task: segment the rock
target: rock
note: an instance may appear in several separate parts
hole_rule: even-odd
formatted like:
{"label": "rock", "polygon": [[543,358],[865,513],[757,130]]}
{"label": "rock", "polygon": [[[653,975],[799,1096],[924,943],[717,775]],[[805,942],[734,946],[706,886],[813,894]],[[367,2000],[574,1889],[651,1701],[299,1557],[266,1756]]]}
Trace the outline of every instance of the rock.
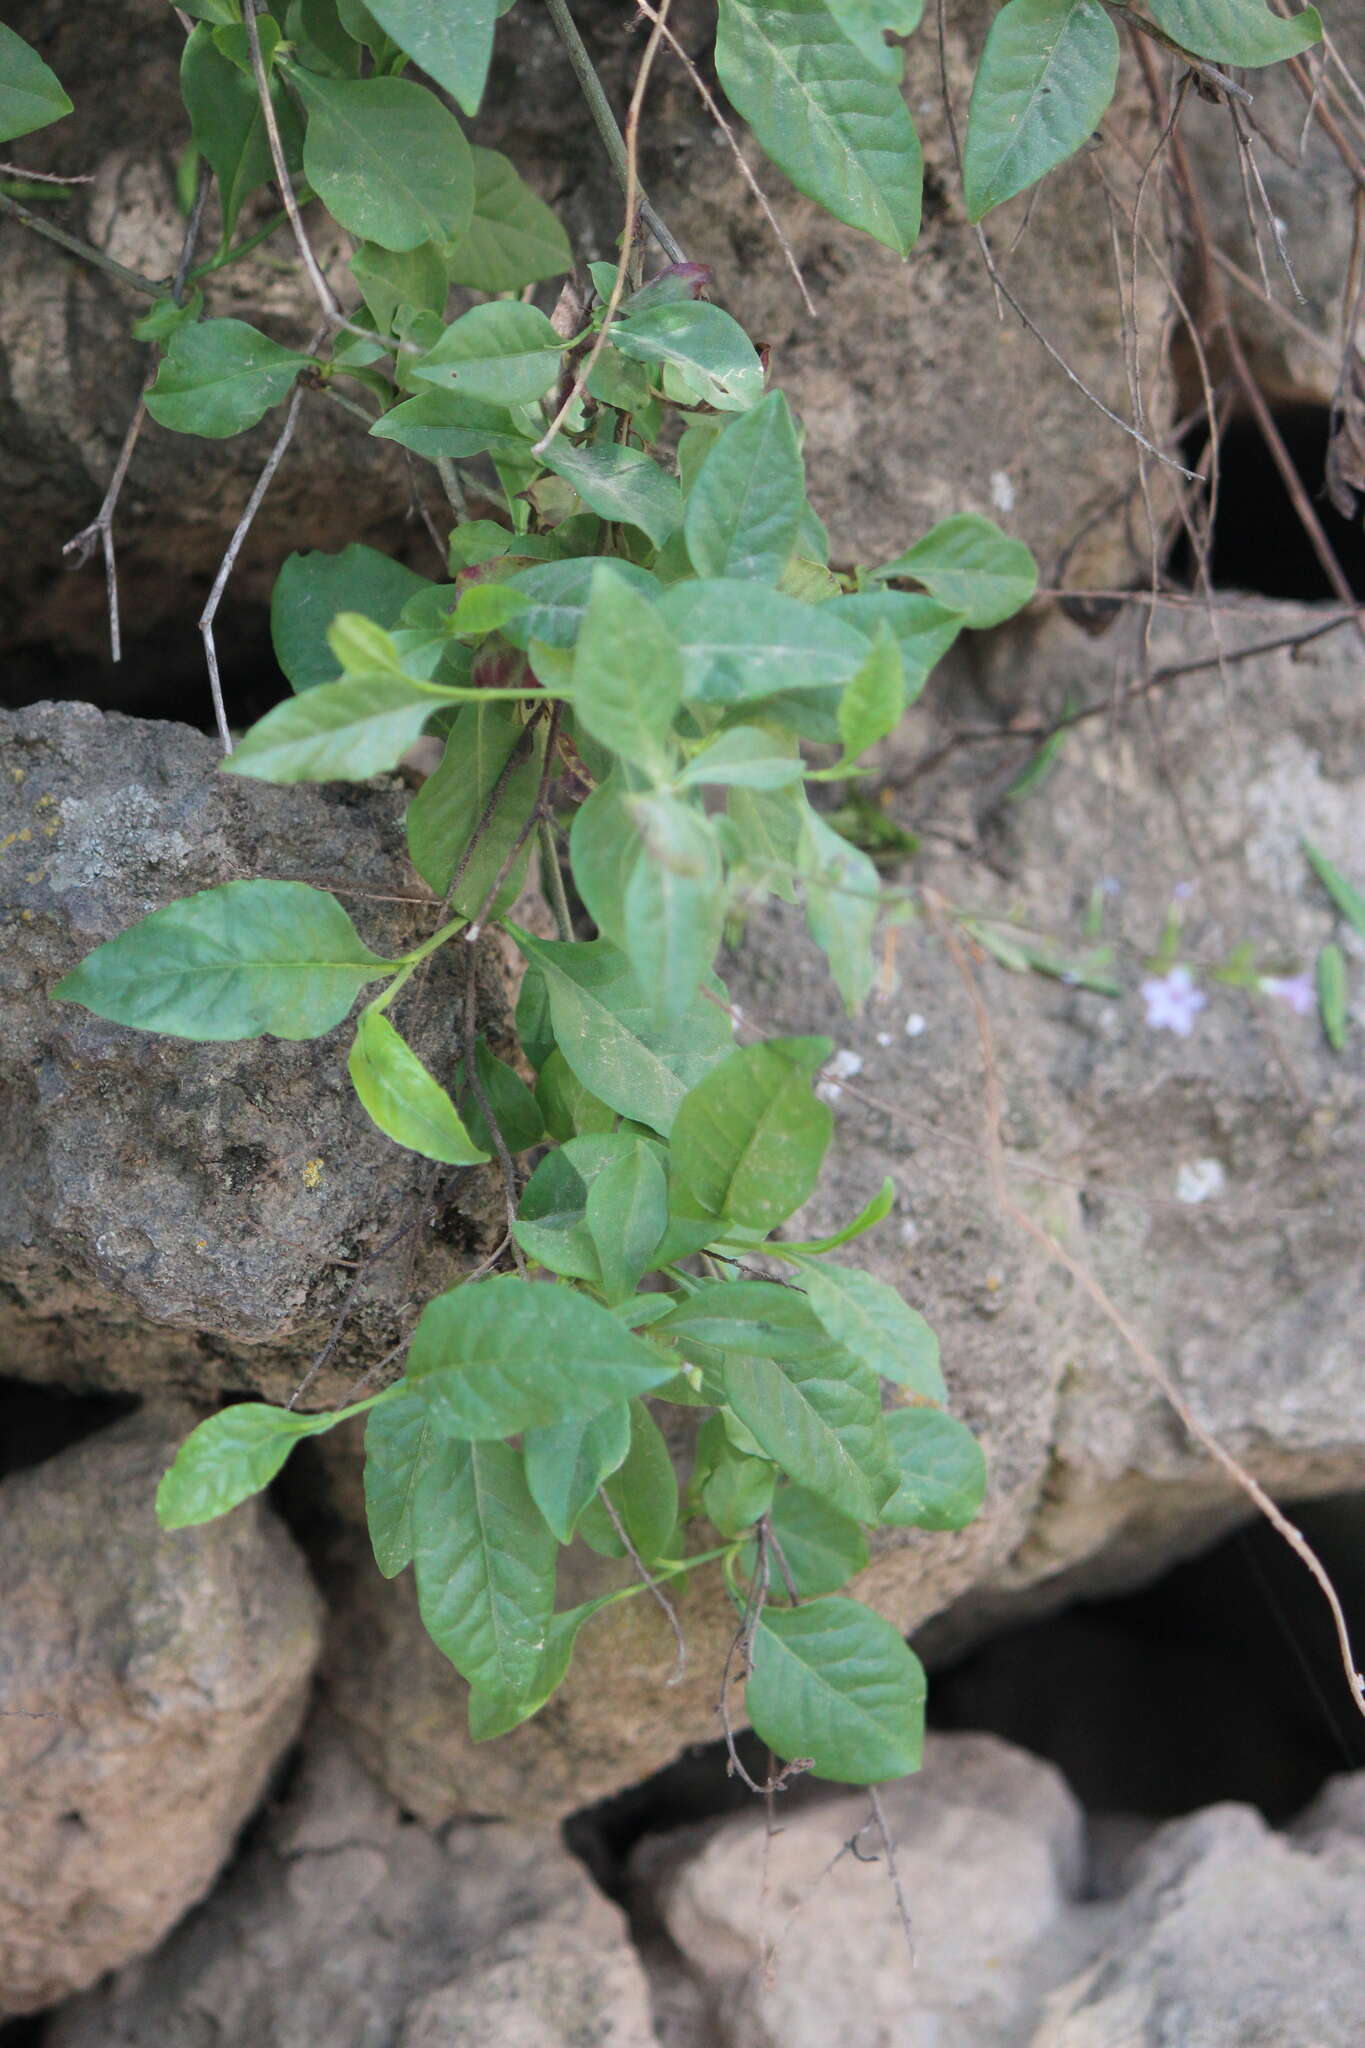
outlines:
{"label": "rock", "polygon": [[152,1508],[156,1482],[193,1416],[175,1408],[149,1408],[0,1484],[0,1551],[6,1562],[0,1649],[0,2015],[37,2011],[154,1947],[182,1914],[206,1892],[298,1728],[320,1639],[319,1604],[300,1555],[271,1510],[256,1502],[223,1522],[172,1534],[159,1531]]}
{"label": "rock", "polygon": [[577,2048],[657,2048],[644,1977],[616,1910],[550,1831],[467,1822],[434,1834],[399,1813],[336,1737],[315,1728],[298,1780],[217,1890],[156,1955],[65,2010],[51,2025],[47,2048],[202,2048],[209,2040],[290,2048]]}
{"label": "rock", "polygon": [[[884,1855],[863,1795],[847,1795],[787,1811],[771,1836],[763,1815],[644,1840],[633,1863],[642,1919],[657,1910],[674,1950],[652,1950],[674,2020],[661,2031],[666,2048],[822,2048],[834,2039],[861,2048],[1141,2048],[1355,2048],[1365,1984],[1365,1775],[1336,1782],[1288,1838],[1274,1834],[1250,1807],[1216,1806],[1153,1831],[1110,1823],[1087,1843],[1076,1803],[1052,1768],[988,1736],[931,1737],[923,1775],[880,1791],[915,1940],[912,1972]],[[1129,1850],[1100,1892],[1097,1880],[1123,1833]]]}
{"label": "rock", "polygon": [[[8,961],[1,996],[0,1100],[19,1147],[0,1194],[0,1356],[28,1379],[137,1391],[166,1385],[211,1401],[228,1388],[287,1398],[358,1277],[357,1311],[313,1395],[325,1404],[393,1344],[414,1288],[437,1293],[461,1265],[460,1244],[479,1246],[494,1185],[476,1170],[443,1178],[437,1238],[416,1226],[437,1182],[430,1164],[384,1139],[358,1105],[345,1073],[349,1026],[313,1043],[264,1039],[207,1046],[122,1028],[49,996],[56,981],[89,951],[164,903],[229,879],[275,876],[335,887],[372,944],[410,946],[434,919],[402,857],[399,789],[280,787],[219,775],[217,744],[181,725],[136,721],[71,703],[0,715],[3,902]],[[450,1077],[455,1057],[441,1020],[454,1000],[441,965],[405,1021],[436,1070]],[[382,1248],[407,1221],[413,1228],[360,1271],[349,1264]]]}

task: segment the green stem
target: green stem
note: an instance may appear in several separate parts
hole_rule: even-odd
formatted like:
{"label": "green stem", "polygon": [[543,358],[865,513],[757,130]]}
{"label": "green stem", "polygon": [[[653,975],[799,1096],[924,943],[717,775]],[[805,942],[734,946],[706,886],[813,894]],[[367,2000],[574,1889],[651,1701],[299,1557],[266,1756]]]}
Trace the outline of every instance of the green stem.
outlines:
{"label": "green stem", "polygon": [[737,1553],[744,1538],[696,1555],[684,1560],[657,1560],[650,1567],[651,1581],[636,1581],[603,1598],[602,1603],[604,1607],[639,1595],[718,1559],[728,1559]]}
{"label": "green stem", "polygon": [[542,819],[539,826],[542,878],[556,928],[558,939],[571,942],[574,936],[571,916],[554,838],[553,823],[548,819]]}
{"label": "green stem", "polygon": [[0,193],[0,211],[16,219],[36,233],[50,240],[68,252],[143,295],[155,298],[164,296],[169,289],[169,279],[151,280],[123,266],[100,250],[33,212],[18,201]]}
{"label": "green stem", "polygon": [[[195,281],[229,266],[252,252],[289,221],[287,213],[281,210],[243,241],[225,250],[221,250],[212,258],[190,271],[190,281]],[[300,209],[316,196],[305,187],[297,196]]]}
{"label": "green stem", "polygon": [[[564,47],[600,137],[622,189],[627,190],[628,168],[626,142],[608,101],[591,58],[565,0],[545,0],[551,21]],[[687,261],[683,249],[641,189],[638,209],[640,217],[671,264]]]}

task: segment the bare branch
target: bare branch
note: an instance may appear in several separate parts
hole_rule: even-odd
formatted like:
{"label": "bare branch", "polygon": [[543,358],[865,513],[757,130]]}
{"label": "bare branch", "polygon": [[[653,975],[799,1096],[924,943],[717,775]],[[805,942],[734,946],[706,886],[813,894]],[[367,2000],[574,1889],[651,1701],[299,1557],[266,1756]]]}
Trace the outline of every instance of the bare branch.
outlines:
{"label": "bare branch", "polygon": [[[626,143],[609,104],[594,65],[565,0],[546,0],[547,10],[568,57],[600,137],[623,191],[630,195],[630,173]],[[637,184],[638,214],[671,264],[686,262],[685,251]],[[643,9],[656,20],[651,9]]]}
{"label": "bare branch", "polygon": [[21,202],[5,194],[0,194],[0,214],[7,214],[31,230],[142,295],[153,298],[164,296],[167,281],[148,278],[125,267],[95,247],[33,212]]}
{"label": "bare branch", "polygon": [[633,1542],[617,1509],[604,1487],[598,1489],[598,1499],[642,1582],[664,1614],[673,1634],[675,1645],[675,1665],[665,1685],[676,1687],[685,1676],[687,1663],[686,1642],[679,1618],[671,1600],[660,1582],[650,1572]]}

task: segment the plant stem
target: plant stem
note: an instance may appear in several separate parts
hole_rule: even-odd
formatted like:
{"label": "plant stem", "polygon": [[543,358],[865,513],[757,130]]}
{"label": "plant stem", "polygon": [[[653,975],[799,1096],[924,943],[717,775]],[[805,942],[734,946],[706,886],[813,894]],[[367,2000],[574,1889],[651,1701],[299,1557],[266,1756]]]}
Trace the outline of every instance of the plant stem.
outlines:
{"label": "plant stem", "polygon": [[149,279],[123,266],[100,250],[33,212],[21,203],[0,193],[0,212],[7,213],[33,231],[57,244],[68,252],[143,295],[155,298],[165,295],[170,281]]}
{"label": "plant stem", "polygon": [[[624,137],[612,111],[594,65],[565,0],[546,0],[547,9],[587,103],[593,120],[623,191],[628,189],[627,151]],[[638,214],[671,264],[687,261],[684,250],[643,192],[638,193]]]}

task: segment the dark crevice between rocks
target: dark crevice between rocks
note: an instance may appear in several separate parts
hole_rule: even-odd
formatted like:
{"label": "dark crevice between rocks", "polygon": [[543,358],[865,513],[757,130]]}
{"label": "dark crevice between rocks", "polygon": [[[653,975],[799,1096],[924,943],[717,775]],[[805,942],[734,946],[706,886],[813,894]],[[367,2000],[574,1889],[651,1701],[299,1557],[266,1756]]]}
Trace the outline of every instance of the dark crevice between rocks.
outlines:
{"label": "dark crevice between rocks", "polygon": [[[134,1396],[80,1395],[0,1377],[0,1478],[39,1465],[135,1410],[140,1404]],[[0,2048],[7,2048],[6,2038],[0,2034]]]}
{"label": "dark crevice between rocks", "polygon": [[[1210,572],[1214,590],[1238,591],[1299,602],[1339,602],[1254,418],[1239,412],[1224,426],[1221,437],[1219,495],[1213,526]],[[1325,478],[1330,426],[1330,408],[1314,401],[1282,401],[1272,405],[1272,415],[1308,497],[1356,598],[1365,598],[1365,526],[1360,518],[1346,520],[1325,495]],[[1174,545],[1168,566],[1174,580],[1192,587],[1195,567],[1188,536],[1182,534]],[[1201,419],[1182,440],[1183,458],[1192,467],[1205,467],[1207,427]]]}
{"label": "dark crevice between rocks", "polygon": [[0,2022],[0,2048],[40,2048],[51,2013],[43,2013]]}

